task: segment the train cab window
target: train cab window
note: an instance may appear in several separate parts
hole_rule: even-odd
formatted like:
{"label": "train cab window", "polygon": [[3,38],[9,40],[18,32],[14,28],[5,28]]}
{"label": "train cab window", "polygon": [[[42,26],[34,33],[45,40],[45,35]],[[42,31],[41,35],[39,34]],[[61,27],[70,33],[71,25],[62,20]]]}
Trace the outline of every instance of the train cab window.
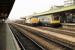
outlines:
{"label": "train cab window", "polygon": [[54,20],[59,20],[59,17],[58,16],[54,16]]}
{"label": "train cab window", "polygon": [[75,24],[75,15],[73,13],[72,20]]}

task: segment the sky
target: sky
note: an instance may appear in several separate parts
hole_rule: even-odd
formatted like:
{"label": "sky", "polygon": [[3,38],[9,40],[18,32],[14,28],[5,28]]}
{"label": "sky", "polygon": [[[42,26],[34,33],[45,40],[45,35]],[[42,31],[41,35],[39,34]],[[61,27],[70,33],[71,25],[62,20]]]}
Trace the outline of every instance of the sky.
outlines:
{"label": "sky", "polygon": [[47,11],[52,7],[50,6],[59,5],[63,5],[64,1],[65,0],[16,0],[14,4],[11,12],[8,19],[13,20],[20,19],[22,17],[28,16],[34,14],[34,13],[38,13],[42,12]]}

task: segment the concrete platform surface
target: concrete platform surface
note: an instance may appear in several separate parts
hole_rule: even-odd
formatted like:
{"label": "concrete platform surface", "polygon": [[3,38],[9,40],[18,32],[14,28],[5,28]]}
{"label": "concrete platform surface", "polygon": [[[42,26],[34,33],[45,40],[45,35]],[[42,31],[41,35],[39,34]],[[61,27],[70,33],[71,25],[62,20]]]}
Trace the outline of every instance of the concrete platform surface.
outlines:
{"label": "concrete platform surface", "polygon": [[75,26],[75,23],[62,23],[62,25],[66,25]]}
{"label": "concrete platform surface", "polygon": [[1,24],[0,22],[0,50],[20,50],[19,46],[17,45],[16,44],[13,38],[15,37],[13,36],[11,31],[8,25],[9,24],[3,23]]}

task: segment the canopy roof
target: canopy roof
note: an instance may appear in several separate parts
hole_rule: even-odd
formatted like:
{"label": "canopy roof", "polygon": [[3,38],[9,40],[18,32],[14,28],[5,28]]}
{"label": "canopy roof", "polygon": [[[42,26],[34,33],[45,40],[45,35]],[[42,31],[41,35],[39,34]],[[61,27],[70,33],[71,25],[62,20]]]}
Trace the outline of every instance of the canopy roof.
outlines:
{"label": "canopy roof", "polygon": [[52,9],[48,11],[40,13],[37,13],[31,16],[38,16],[47,14],[51,14],[61,12],[63,12],[75,9],[75,5],[70,5],[72,6],[63,7],[55,9]]}
{"label": "canopy roof", "polygon": [[0,0],[0,19],[7,19],[12,8],[15,0]]}

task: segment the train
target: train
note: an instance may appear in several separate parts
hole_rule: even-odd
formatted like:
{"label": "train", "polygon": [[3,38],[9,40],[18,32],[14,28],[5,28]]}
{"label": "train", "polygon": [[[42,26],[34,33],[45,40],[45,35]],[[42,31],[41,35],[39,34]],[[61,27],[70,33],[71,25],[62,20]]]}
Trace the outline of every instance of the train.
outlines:
{"label": "train", "polygon": [[25,21],[25,23],[26,25],[35,26],[39,25],[39,21],[41,21],[36,17],[30,17],[32,18],[27,18]]}
{"label": "train", "polygon": [[37,16],[33,16],[25,20],[27,21],[26,22],[25,21],[26,25],[37,26],[46,26],[57,27],[61,26],[60,20],[59,17],[51,14],[46,14],[48,15]]}
{"label": "train", "polygon": [[44,26],[51,26],[56,27],[61,26],[60,20],[59,16],[56,16],[52,14],[50,15],[46,15],[37,17],[40,19],[40,23]]}

